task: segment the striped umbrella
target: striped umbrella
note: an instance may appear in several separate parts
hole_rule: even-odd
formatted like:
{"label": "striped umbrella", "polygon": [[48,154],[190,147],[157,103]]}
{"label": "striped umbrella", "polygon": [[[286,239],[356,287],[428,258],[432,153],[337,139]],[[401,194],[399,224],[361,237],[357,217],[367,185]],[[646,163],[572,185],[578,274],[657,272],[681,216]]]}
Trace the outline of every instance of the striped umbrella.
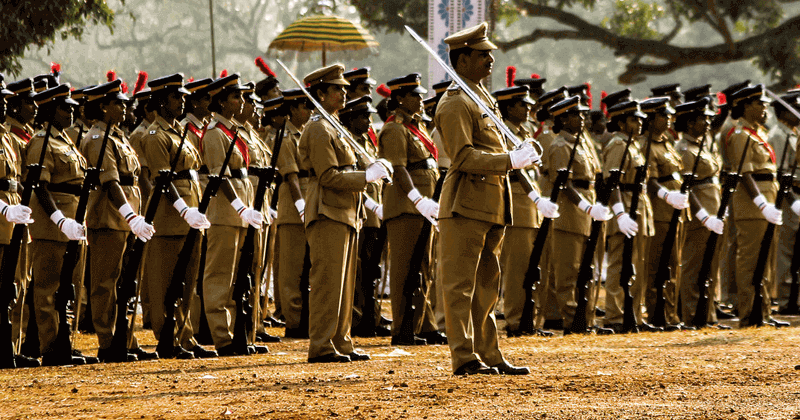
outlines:
{"label": "striped umbrella", "polygon": [[379,44],[370,33],[359,24],[337,16],[319,16],[303,17],[290,25],[270,43],[268,50],[289,50],[303,52],[322,51],[322,65],[326,66],[326,53],[330,51],[353,51],[365,49],[377,50]]}

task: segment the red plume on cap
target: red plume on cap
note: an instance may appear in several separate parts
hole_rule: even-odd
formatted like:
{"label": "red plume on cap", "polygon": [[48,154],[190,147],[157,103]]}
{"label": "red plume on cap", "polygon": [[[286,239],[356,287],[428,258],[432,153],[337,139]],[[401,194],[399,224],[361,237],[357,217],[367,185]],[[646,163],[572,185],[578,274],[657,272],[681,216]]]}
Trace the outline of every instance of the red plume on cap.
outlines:
{"label": "red plume on cap", "polygon": [[376,90],[377,93],[384,97],[389,98],[391,95],[391,90],[383,84],[381,84]]}
{"label": "red plume on cap", "polygon": [[117,76],[115,71],[113,70],[109,70],[106,75],[107,81],[110,82],[111,82],[117,79]]}
{"label": "red plume on cap", "polygon": [[60,64],[55,62],[51,62],[50,65],[51,70],[51,74],[57,76],[60,74],[61,70],[61,66]]}
{"label": "red plume on cap", "polygon": [[532,75],[531,73],[531,78],[535,79],[539,79],[541,78],[539,74],[535,73],[533,73]]}
{"label": "red plume on cap", "polygon": [[725,94],[721,92],[718,92],[717,94],[717,98],[719,105],[723,105],[726,104],[726,99],[727,99]]}
{"label": "red plume on cap", "polygon": [[588,104],[588,106],[591,110],[592,106],[593,99],[591,91],[591,84],[588,82],[585,83],[585,84],[587,88]]}
{"label": "red plume on cap", "polygon": [[220,78],[227,77],[228,75],[228,71],[227,69],[223,69],[219,76]]}
{"label": "red plume on cap", "polygon": [[190,77],[187,81],[187,83],[190,83],[194,81],[195,80],[194,77]]}
{"label": "red plume on cap", "polygon": [[605,103],[601,101],[608,96],[607,92],[604,90],[602,90],[601,93],[601,100],[600,108],[604,115],[607,115],[607,107]]}
{"label": "red plume on cap", "polygon": [[508,66],[506,69],[506,83],[507,87],[511,87],[513,86],[513,82],[516,77],[516,71],[517,71],[516,67],[512,66]]}
{"label": "red plume on cap", "polygon": [[270,69],[263,58],[259,56],[255,59],[255,63],[258,68],[259,68],[261,72],[270,77],[276,78],[276,74]]}
{"label": "red plume on cap", "polygon": [[135,95],[139,92],[144,89],[146,83],[148,78],[148,74],[144,71],[139,71],[137,75],[137,80],[134,86],[133,94]]}
{"label": "red plume on cap", "polygon": [[125,83],[124,80],[121,84],[121,89],[122,93],[127,94],[129,90],[128,87],[127,83]]}

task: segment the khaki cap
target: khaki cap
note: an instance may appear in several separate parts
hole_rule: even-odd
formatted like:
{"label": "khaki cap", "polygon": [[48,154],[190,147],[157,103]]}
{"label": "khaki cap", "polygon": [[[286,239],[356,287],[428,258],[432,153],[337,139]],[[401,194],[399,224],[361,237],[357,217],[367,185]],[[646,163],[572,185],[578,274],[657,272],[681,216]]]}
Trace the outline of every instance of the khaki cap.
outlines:
{"label": "khaki cap", "polygon": [[342,64],[333,64],[333,65],[318,69],[307,75],[302,81],[309,87],[322,83],[346,86],[350,83],[343,77],[344,67]]}
{"label": "khaki cap", "polygon": [[450,51],[456,50],[469,47],[475,50],[493,50],[499,48],[489,40],[487,35],[488,29],[488,24],[484,22],[473,27],[464,29],[444,39],[444,41],[449,47]]}

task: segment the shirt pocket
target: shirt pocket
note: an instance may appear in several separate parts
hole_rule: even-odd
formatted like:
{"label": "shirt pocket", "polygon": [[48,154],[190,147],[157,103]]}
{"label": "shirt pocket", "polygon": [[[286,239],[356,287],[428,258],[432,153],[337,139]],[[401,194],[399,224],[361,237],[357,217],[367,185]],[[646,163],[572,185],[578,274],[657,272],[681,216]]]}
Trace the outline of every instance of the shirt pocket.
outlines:
{"label": "shirt pocket", "polygon": [[504,185],[501,177],[494,175],[486,175],[468,174],[465,181],[459,188],[460,201],[464,207],[486,213],[496,213],[498,208],[504,200]]}
{"label": "shirt pocket", "polygon": [[10,154],[14,152],[12,152],[7,149],[0,149],[0,178],[7,178],[11,176],[15,171],[13,169],[15,162]]}

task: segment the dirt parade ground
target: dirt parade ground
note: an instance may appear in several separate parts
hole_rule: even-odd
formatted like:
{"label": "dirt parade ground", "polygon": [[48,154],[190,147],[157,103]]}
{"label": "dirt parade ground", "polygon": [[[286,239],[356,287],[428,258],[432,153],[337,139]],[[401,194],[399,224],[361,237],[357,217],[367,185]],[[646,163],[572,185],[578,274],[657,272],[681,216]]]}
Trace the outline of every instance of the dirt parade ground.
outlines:
{"label": "dirt parade ground", "polygon": [[[792,321],[792,328],[776,329],[772,327],[726,330],[711,329],[665,333],[641,333],[633,335],[501,338],[501,347],[509,362],[532,367],[531,376],[454,377],[451,373],[448,346],[391,347],[388,338],[356,339],[357,345],[373,356],[371,361],[342,364],[306,364],[307,340],[290,340],[270,345],[270,355],[183,361],[169,360],[70,367],[0,370],[3,391],[0,418],[38,418],[273,419],[335,418],[352,419],[393,418],[432,419],[800,419],[799,317],[780,317]],[[94,354],[98,346],[94,335],[80,335],[76,345],[87,354]],[[155,349],[151,331],[136,332],[146,350]]]}

